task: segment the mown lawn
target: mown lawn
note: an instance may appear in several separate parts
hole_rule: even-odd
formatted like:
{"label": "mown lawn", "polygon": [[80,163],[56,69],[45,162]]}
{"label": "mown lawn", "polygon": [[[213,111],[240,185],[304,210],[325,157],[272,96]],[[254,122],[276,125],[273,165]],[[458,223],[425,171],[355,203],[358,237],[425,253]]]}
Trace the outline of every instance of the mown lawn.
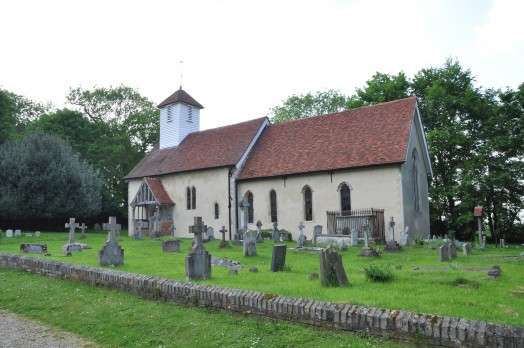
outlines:
{"label": "mown lawn", "polygon": [[[245,267],[237,276],[229,275],[226,267],[213,267],[211,279],[199,283],[259,291],[274,294],[336,302],[350,303],[382,308],[405,310],[414,312],[457,317],[524,326],[524,258],[518,256],[524,249],[515,246],[502,250],[489,245],[486,251],[473,250],[473,255],[467,256],[458,251],[457,258],[444,263],[440,263],[438,250],[421,247],[404,247],[400,253],[384,254],[376,259],[357,257],[360,248],[349,248],[345,251],[339,251],[351,286],[341,288],[326,288],[321,286],[319,279],[309,280],[310,272],[319,273],[319,255],[291,250],[296,242],[287,242],[288,247],[286,263],[290,271],[273,273],[269,271],[273,243],[267,240],[257,245],[259,256],[246,258],[242,253],[242,246],[231,246],[225,249],[219,248],[219,241],[204,244],[212,256],[241,261]],[[183,253],[161,253],[161,241],[146,239],[138,241],[123,235],[121,245],[125,250],[125,264],[117,269],[130,272],[146,274],[185,281],[185,259],[191,243],[191,239],[184,239],[182,245]],[[44,233],[39,237],[3,238],[0,251],[19,253],[19,244],[30,242],[46,243],[52,256],[48,258],[66,262],[97,266],[97,253],[105,241],[106,233],[88,233],[88,238],[76,242],[85,242],[94,248],[67,257],[61,253],[61,247],[68,239],[67,232],[59,233]],[[363,267],[371,262],[390,265],[394,274],[393,280],[386,283],[375,283],[367,280],[362,271]],[[491,267],[498,264],[503,272],[498,279],[489,279],[486,272],[462,270],[466,267]],[[418,267],[447,267],[447,269],[434,271],[413,270]],[[259,273],[249,273],[249,267],[258,267]],[[35,257],[46,257],[38,254],[30,254]]]}

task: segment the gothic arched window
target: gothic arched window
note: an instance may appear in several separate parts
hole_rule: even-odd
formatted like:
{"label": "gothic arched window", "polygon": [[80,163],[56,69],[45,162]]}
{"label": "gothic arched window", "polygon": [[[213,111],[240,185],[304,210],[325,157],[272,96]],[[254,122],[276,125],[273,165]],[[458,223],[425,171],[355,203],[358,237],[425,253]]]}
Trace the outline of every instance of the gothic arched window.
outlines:
{"label": "gothic arched window", "polygon": [[340,187],[340,191],[341,211],[343,212],[352,210],[351,209],[351,194],[350,187],[345,183],[343,183]]}
{"label": "gothic arched window", "polygon": [[196,209],[196,190],[194,186],[193,185],[191,192],[192,190],[191,199],[191,207],[192,209]]}
{"label": "gothic arched window", "polygon": [[187,187],[186,190],[186,206],[187,210],[190,210],[191,208],[191,191],[190,187]]}
{"label": "gothic arched window", "polygon": [[312,199],[312,191],[310,187],[309,186],[305,186],[303,190],[304,200],[304,206],[305,220],[307,221],[311,221],[313,220],[312,216],[313,214]]}
{"label": "gothic arched window", "polygon": [[218,203],[215,203],[214,208],[214,217],[215,219],[219,219],[219,207]]}
{"label": "gothic arched window", "polygon": [[253,194],[250,192],[249,191],[246,195],[248,203],[249,203],[248,212],[248,223],[253,223],[254,219],[253,199]]}
{"label": "gothic arched window", "polygon": [[270,193],[270,208],[271,222],[277,222],[277,205],[276,194],[275,190],[271,190]]}

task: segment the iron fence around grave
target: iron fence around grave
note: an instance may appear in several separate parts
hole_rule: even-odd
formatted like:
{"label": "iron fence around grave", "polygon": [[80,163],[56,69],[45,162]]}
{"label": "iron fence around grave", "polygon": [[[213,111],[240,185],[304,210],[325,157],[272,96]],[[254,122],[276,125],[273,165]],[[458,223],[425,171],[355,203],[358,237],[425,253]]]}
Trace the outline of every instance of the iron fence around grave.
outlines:
{"label": "iron fence around grave", "polygon": [[360,240],[364,240],[364,230],[368,225],[370,229],[370,237],[377,242],[385,242],[385,236],[384,209],[368,208],[370,209],[362,209],[347,211],[327,211],[327,232],[331,235],[341,235],[343,234],[350,235],[352,230],[354,229],[358,231],[358,236]]}

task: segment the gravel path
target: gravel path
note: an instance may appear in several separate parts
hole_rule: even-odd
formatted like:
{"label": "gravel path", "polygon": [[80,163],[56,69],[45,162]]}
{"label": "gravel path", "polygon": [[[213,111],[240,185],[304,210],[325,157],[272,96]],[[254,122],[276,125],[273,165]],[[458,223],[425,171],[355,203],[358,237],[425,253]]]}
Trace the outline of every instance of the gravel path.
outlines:
{"label": "gravel path", "polygon": [[0,311],[0,321],[1,325],[0,334],[0,347],[5,348],[75,348],[100,347],[95,344],[84,340],[74,334],[56,329],[50,326],[32,320],[26,319],[8,312]]}

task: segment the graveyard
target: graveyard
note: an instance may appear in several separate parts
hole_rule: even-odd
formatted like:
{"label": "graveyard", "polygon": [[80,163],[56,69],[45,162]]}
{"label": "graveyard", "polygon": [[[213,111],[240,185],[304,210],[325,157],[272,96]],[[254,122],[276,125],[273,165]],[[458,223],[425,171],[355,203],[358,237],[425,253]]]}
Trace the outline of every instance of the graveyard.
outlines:
{"label": "graveyard", "polygon": [[[188,281],[209,285],[238,289],[253,290],[270,294],[415,312],[443,316],[450,316],[520,326],[524,326],[524,273],[522,269],[524,258],[520,256],[524,249],[517,245],[509,245],[503,249],[488,244],[484,251],[473,248],[468,256],[458,247],[454,257],[442,261],[439,240],[430,241],[423,245],[403,246],[399,252],[383,252],[384,245],[369,245],[380,255],[375,257],[363,257],[359,255],[364,247],[362,242],[357,247],[347,246],[344,251],[335,246],[331,249],[340,255],[349,285],[341,286],[321,286],[320,253],[296,249],[297,241],[277,242],[267,239],[256,244],[256,255],[245,256],[244,246],[232,243],[225,247],[221,247],[221,239],[203,243],[205,250],[213,259],[230,260],[242,264],[235,267],[238,272],[230,273],[230,267],[212,265],[210,276]],[[173,239],[168,237],[137,240],[127,236],[127,231],[122,230],[118,242],[119,246],[125,251],[125,259],[120,266],[109,265],[105,267],[128,272],[155,276],[187,282],[186,261],[191,249],[192,240],[188,238],[179,239],[180,252],[163,252],[165,242]],[[37,236],[24,233],[17,237],[3,238],[0,244],[0,252],[18,254],[90,266],[100,267],[98,253],[105,246],[108,236],[107,231],[90,232],[81,241],[91,247],[67,254],[62,251],[63,245],[71,242],[69,234],[44,232]],[[391,270],[392,280],[385,282],[373,282],[368,279],[362,269],[371,263],[385,267]],[[286,245],[285,266],[277,271],[271,271],[274,245]],[[19,248],[23,245],[46,245],[46,252],[24,252]],[[488,274],[495,264],[501,272],[495,278]]]}

